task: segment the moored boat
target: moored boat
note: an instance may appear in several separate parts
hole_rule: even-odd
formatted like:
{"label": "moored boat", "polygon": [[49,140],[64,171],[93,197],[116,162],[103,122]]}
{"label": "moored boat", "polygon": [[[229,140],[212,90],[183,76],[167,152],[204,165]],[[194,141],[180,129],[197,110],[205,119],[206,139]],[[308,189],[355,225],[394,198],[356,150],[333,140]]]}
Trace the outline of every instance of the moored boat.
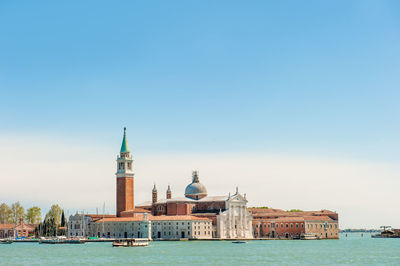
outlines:
{"label": "moored boat", "polygon": [[1,239],[0,242],[0,244],[11,244],[14,242],[12,240],[8,239]]}
{"label": "moored boat", "polygon": [[148,246],[149,244],[149,243],[148,239],[120,239],[122,240],[117,240],[113,242],[113,247],[127,247],[144,246]]}
{"label": "moored boat", "polygon": [[316,236],[316,235],[308,233],[301,235],[301,239],[304,240],[314,240],[318,239]]}
{"label": "moored boat", "polygon": [[59,239],[55,238],[57,239],[42,239],[38,242],[41,244],[84,244],[85,242],[85,240],[79,239]]}
{"label": "moored boat", "polygon": [[244,244],[248,242],[244,241],[232,241],[232,243],[237,244]]}

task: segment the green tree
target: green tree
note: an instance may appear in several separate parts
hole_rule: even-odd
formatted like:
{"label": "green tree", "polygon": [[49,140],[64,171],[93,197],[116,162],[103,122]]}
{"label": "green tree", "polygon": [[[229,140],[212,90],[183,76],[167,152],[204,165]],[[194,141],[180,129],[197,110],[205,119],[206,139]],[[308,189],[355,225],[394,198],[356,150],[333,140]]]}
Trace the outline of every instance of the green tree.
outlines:
{"label": "green tree", "polygon": [[53,219],[53,220],[56,225],[60,225],[61,221],[61,217],[62,211],[61,207],[59,205],[55,204],[56,205],[52,205],[48,213],[46,214],[45,219],[45,220],[49,220]]}
{"label": "green tree", "polygon": [[24,220],[26,216],[25,211],[25,210],[19,202],[16,202],[11,205],[11,214],[12,222],[14,223],[18,223],[21,219]]}
{"label": "green tree", "polygon": [[292,210],[288,210],[288,212],[301,212],[304,210],[296,209],[290,209]]}
{"label": "green tree", "polygon": [[30,208],[27,211],[27,215],[26,219],[28,223],[32,224],[36,224],[40,223],[41,219],[41,209],[39,207],[35,206]]}
{"label": "green tree", "polygon": [[62,210],[61,221],[61,227],[67,226],[66,225],[67,221],[66,220],[64,212],[64,210]]}
{"label": "green tree", "polygon": [[7,204],[3,203],[0,206],[0,224],[12,223],[11,213],[11,209]]}

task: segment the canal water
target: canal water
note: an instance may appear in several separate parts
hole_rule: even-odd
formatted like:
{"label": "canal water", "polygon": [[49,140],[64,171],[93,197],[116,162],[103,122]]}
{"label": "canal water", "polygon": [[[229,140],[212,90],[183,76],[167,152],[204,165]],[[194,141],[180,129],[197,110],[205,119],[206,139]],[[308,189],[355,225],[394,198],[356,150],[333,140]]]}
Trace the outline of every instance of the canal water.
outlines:
{"label": "canal water", "polygon": [[266,264],[279,265],[400,265],[400,239],[372,239],[369,234],[350,233],[346,236],[342,234],[340,240],[316,240],[302,241],[298,240],[262,241],[250,241],[246,244],[234,244],[229,241],[165,241],[151,242],[148,247],[118,248],[112,248],[112,243],[87,243],[83,245],[49,245],[34,243],[14,243],[10,245],[0,245],[0,265],[76,265],[80,264],[111,265],[136,264],[196,265],[262,265]]}

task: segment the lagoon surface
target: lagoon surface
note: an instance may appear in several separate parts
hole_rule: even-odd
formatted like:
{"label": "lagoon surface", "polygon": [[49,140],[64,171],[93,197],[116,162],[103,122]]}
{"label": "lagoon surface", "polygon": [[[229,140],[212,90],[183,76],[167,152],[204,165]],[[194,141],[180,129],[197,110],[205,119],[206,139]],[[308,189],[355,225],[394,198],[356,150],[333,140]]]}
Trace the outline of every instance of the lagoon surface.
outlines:
{"label": "lagoon surface", "polygon": [[0,265],[25,265],[29,264],[44,265],[88,264],[105,265],[144,264],[191,265],[261,265],[265,264],[298,265],[312,264],[321,265],[400,265],[400,239],[372,239],[369,234],[350,233],[347,237],[342,233],[340,240],[316,240],[302,241],[298,240],[264,241],[250,241],[246,244],[233,244],[229,241],[152,241],[148,247],[124,248],[113,248],[111,243],[88,243],[81,245],[49,245],[34,243],[14,243],[10,245],[0,245]]}

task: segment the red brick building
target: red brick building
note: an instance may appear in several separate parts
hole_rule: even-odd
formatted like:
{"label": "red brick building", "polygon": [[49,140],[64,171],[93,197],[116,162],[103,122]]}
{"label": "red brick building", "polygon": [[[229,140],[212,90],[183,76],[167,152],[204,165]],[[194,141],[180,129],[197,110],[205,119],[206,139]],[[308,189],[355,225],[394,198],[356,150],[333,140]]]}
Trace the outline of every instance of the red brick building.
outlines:
{"label": "red brick building", "polygon": [[306,234],[312,235],[321,239],[334,239],[339,238],[338,218],[338,214],[334,212],[326,210],[316,211],[299,211],[293,212],[276,209],[271,209],[251,208],[249,209],[253,216],[253,226],[254,236],[257,238],[269,238],[292,239],[300,238]]}
{"label": "red brick building", "polygon": [[20,223],[16,224],[0,224],[0,239],[3,238],[8,238],[25,237],[32,236],[34,233],[35,225],[31,224],[26,224],[21,221]]}

